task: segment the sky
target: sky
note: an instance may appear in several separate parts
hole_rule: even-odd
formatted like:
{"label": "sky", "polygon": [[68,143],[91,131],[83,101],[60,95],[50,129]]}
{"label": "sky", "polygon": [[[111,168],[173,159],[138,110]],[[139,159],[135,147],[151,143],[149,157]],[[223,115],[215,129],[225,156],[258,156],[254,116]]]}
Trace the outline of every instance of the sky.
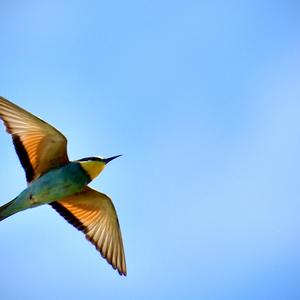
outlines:
{"label": "sky", "polygon": [[[119,216],[126,253],[128,277],[120,277],[85,238],[47,205],[22,212],[0,223],[1,300],[48,299],[136,299],[275,300],[300,300],[300,200],[299,170],[300,166],[300,34],[299,3],[295,1],[234,1],[175,1],[118,0],[110,1],[33,1],[1,0],[0,94],[55,126],[68,137],[68,151],[71,159],[100,155],[105,156],[124,155],[109,165],[90,185],[113,198]],[[9,137],[3,126],[0,132],[1,153],[0,157],[1,205],[11,200],[26,187],[25,177]]]}

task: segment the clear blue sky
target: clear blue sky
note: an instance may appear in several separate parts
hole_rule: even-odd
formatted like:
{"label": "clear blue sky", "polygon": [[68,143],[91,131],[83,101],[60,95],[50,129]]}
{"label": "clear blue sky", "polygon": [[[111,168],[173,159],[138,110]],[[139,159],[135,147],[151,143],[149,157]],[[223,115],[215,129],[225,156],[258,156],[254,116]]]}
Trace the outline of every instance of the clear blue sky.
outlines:
{"label": "clear blue sky", "polygon": [[[38,115],[61,130],[69,138],[69,155],[73,159],[96,155],[108,156],[120,154],[124,156],[110,164],[102,175],[93,182],[92,186],[112,196],[119,215],[127,255],[128,277],[120,277],[82,236],[48,206],[32,209],[9,218],[0,224],[1,248],[1,300],[104,299],[126,299],[285,300],[300,300],[300,154],[300,5],[295,1],[155,1],[31,1],[1,0],[0,5],[1,16],[0,27],[0,94]],[[0,133],[1,154],[0,158],[1,204],[13,198],[26,186],[25,178],[9,137],[2,126]]]}

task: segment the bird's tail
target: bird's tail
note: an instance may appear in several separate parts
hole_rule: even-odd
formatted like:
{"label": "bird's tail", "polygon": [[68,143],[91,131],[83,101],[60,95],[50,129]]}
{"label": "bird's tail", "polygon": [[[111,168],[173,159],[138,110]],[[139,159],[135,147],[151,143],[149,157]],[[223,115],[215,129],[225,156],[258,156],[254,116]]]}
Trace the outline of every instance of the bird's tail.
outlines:
{"label": "bird's tail", "polygon": [[14,214],[16,212],[12,209],[12,205],[15,199],[14,199],[0,207],[0,221],[4,220],[6,218]]}

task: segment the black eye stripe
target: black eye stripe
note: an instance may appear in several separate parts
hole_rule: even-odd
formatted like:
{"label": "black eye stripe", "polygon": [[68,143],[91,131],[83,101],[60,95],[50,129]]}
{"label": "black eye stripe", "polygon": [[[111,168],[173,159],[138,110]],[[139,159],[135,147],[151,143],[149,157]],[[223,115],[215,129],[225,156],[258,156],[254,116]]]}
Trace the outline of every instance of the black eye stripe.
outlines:
{"label": "black eye stripe", "polygon": [[103,160],[97,157],[86,157],[88,158],[84,158],[77,160],[80,161],[101,161]]}

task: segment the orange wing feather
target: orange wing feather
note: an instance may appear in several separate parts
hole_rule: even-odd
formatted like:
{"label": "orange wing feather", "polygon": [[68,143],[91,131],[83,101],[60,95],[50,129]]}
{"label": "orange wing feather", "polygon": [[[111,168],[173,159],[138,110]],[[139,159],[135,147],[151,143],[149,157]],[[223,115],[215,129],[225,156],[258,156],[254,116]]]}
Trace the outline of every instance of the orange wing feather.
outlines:
{"label": "orange wing feather", "polygon": [[0,96],[0,117],[3,121],[6,127],[8,133],[12,135],[14,145],[19,158],[26,174],[26,178],[28,183],[36,179],[49,170],[63,165],[69,162],[67,154],[67,140],[59,131],[47,123],[6,99]]}
{"label": "orange wing feather", "polygon": [[121,233],[116,211],[110,198],[104,194],[103,194],[88,187],[86,187],[84,191],[80,193],[64,198],[61,200],[50,204],[58,213],[79,230],[84,232],[88,240],[90,241],[113,268],[118,270],[120,275],[127,275],[125,257]]}

